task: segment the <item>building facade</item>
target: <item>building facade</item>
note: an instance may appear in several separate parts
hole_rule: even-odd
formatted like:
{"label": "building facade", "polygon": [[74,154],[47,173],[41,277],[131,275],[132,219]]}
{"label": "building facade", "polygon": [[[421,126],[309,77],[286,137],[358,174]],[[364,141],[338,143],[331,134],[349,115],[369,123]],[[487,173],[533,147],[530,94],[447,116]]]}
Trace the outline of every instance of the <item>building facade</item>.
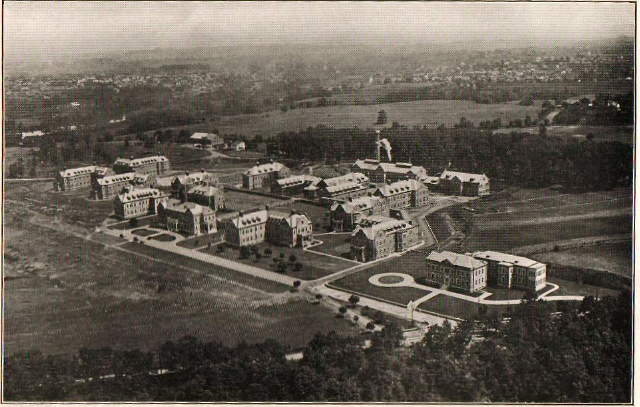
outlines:
{"label": "building facade", "polygon": [[473,253],[473,257],[488,263],[488,283],[490,285],[502,288],[517,288],[532,291],[540,291],[546,287],[546,264],[541,263],[527,258],[493,251],[485,251]]}
{"label": "building facade", "polygon": [[264,186],[270,186],[275,180],[289,177],[291,174],[289,168],[279,163],[268,163],[270,164],[257,165],[246,171],[242,174],[243,184],[243,188],[248,189],[256,189],[261,188]]}
{"label": "building facade", "polygon": [[201,172],[191,173],[187,172],[183,175],[178,176],[173,179],[171,183],[172,197],[175,199],[187,200],[188,196],[188,192],[194,187],[206,185],[216,187],[219,185],[219,178],[205,171],[199,171]]}
{"label": "building facade", "polygon": [[409,163],[395,162],[397,163],[387,162],[382,162],[378,160],[369,159],[357,160],[352,166],[352,171],[362,173],[369,177],[371,182],[376,183],[391,183],[408,179],[421,180],[428,176],[425,168],[420,166],[416,166]]}
{"label": "building facade", "polygon": [[351,256],[356,260],[364,262],[378,259],[386,257],[396,252],[400,252],[416,245],[420,243],[419,228],[407,222],[393,219],[390,219],[379,223],[369,224],[362,224],[357,226],[351,236]]}
{"label": "building facade", "polygon": [[257,244],[264,242],[266,237],[266,225],[268,218],[268,210],[263,210],[247,213],[241,213],[237,216],[230,219],[225,228],[225,241],[229,244],[237,247],[246,246]]}
{"label": "building facade", "polygon": [[92,180],[94,176],[99,175],[103,176],[112,174],[112,171],[106,167],[101,167],[93,165],[84,167],[69,169],[64,169],[57,174],[56,175],[54,183],[54,190],[59,191],[70,191],[87,188],[88,189],[92,187]]}
{"label": "building facade", "polygon": [[157,223],[171,231],[191,235],[203,235],[217,232],[217,221],[215,211],[207,207],[191,202],[184,202],[174,199],[168,199],[157,206]]}
{"label": "building facade", "polygon": [[133,156],[131,159],[119,158],[114,162],[113,169],[117,174],[121,174],[133,172],[140,174],[148,174],[161,175],[170,171],[170,161],[164,156],[157,155],[159,156],[153,156],[133,159]]}
{"label": "building facade", "polygon": [[201,185],[191,189],[187,194],[187,199],[189,202],[193,202],[203,206],[206,206],[214,210],[220,210],[225,208],[225,202],[224,195],[221,189],[208,185]]}
{"label": "building facade", "polygon": [[386,216],[389,212],[386,200],[379,197],[371,196],[367,196],[354,199],[344,203],[338,202],[334,203],[331,207],[330,216],[330,223],[333,231],[353,231],[363,217],[375,215]]}
{"label": "building facade", "polygon": [[270,213],[266,225],[266,240],[274,245],[293,247],[303,247],[310,243],[312,239],[313,228],[311,220],[305,215],[293,212],[289,215],[283,214]]}
{"label": "building facade", "polygon": [[148,188],[142,189],[135,189],[117,196],[114,200],[114,210],[116,217],[123,220],[156,214],[158,205],[162,202],[166,202],[168,196],[157,189]]}
{"label": "building facade", "polygon": [[271,184],[271,192],[282,195],[296,195],[304,193],[304,189],[311,185],[319,183],[322,179],[320,178],[308,175],[298,175],[285,178],[277,179]]}
{"label": "building facade", "polygon": [[373,196],[378,196],[386,201],[389,209],[400,209],[417,207],[426,205],[429,200],[429,191],[421,182],[414,180],[407,180],[403,181],[398,181],[388,185],[384,185],[376,189]]}
{"label": "building facade", "polygon": [[426,258],[426,281],[446,288],[451,287],[469,293],[478,292],[487,286],[487,262],[480,260],[468,255],[460,254],[448,251],[437,252],[433,251]]}
{"label": "building facade", "polygon": [[367,195],[369,183],[369,178],[361,173],[349,173],[342,176],[323,179],[317,183],[312,184],[303,189],[306,197],[312,199],[316,198],[336,201],[337,200],[346,201],[350,198],[358,198]]}
{"label": "building facade", "polygon": [[467,196],[482,196],[490,194],[490,187],[489,178],[484,174],[472,174],[445,170],[440,177],[439,188],[443,193],[452,195]]}
{"label": "building facade", "polygon": [[136,174],[132,172],[130,173],[120,174],[95,178],[92,186],[91,197],[92,199],[103,200],[114,198],[118,195],[124,193],[127,189],[131,188],[133,183],[135,182]]}

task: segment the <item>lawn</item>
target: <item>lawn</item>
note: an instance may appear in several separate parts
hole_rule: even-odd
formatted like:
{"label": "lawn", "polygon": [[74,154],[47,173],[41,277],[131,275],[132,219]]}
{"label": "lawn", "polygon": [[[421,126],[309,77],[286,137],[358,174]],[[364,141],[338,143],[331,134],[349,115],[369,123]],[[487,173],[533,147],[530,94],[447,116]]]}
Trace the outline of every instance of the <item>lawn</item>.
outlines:
{"label": "lawn", "polygon": [[170,242],[176,240],[176,237],[168,234],[163,233],[158,235],[149,237],[149,239],[150,239],[163,242]]}
{"label": "lawn", "polygon": [[[479,305],[478,303],[464,300],[449,296],[443,295],[439,295],[419,305],[418,308],[427,311],[435,312],[441,314],[463,319],[469,319],[474,317],[478,314]],[[505,312],[506,312],[509,306],[497,305],[488,306],[489,314],[496,312],[500,315]]]}
{"label": "lawn", "polygon": [[151,257],[169,265],[176,267],[183,267],[195,270],[247,286],[267,292],[275,293],[290,290],[289,286],[233,270],[222,267],[200,260],[137,243],[130,242],[120,246],[125,250]]}
{"label": "lawn", "polygon": [[587,246],[557,251],[533,254],[531,257],[541,262],[580,267],[613,272],[631,278],[633,269],[632,260],[633,248],[631,240],[627,242]]}
{"label": "lawn", "polygon": [[153,235],[158,233],[158,231],[156,230],[151,230],[143,228],[139,229],[137,229],[132,231],[131,233],[138,236],[141,236],[145,237]]}
{"label": "lawn", "polygon": [[280,199],[262,196],[254,194],[241,192],[237,191],[225,190],[224,193],[226,209],[230,211],[246,211],[252,209],[264,208],[264,206],[276,202],[283,201]]}
{"label": "lawn", "polygon": [[274,208],[274,211],[288,213],[292,210],[294,210],[298,213],[304,213],[313,221],[314,233],[325,233],[328,231],[329,221],[329,214],[330,212],[328,208],[300,202],[281,206]]}
{"label": "lawn", "polygon": [[434,213],[427,216],[426,219],[438,242],[443,242],[447,239],[452,235],[452,231],[446,219],[444,213]]}
{"label": "lawn", "polygon": [[[121,222],[110,224],[107,228],[114,230],[127,230],[139,228],[144,226],[148,226],[153,224],[156,219],[155,215],[142,218],[137,218],[137,221],[133,225],[128,221]],[[158,231],[154,232],[158,234]]]}
{"label": "lawn", "polygon": [[[253,255],[246,259],[241,259],[239,249],[229,246],[225,246],[222,252],[220,247],[214,245],[210,250],[207,248],[201,249],[200,251],[242,263],[270,270],[276,272],[276,263],[272,259],[279,259],[283,258],[288,265],[286,274],[302,280],[313,280],[324,277],[358,264],[351,262],[333,258],[295,248],[275,246],[265,242],[255,246],[259,249],[261,257],[258,261]],[[298,271],[290,264],[289,259],[291,255],[295,256],[297,262],[302,263],[302,268]],[[265,249],[269,248],[273,253],[269,256],[265,256]]]}
{"label": "lawn", "polygon": [[350,233],[341,233],[337,234],[329,234],[317,236],[316,239],[324,242],[320,245],[312,247],[311,250],[329,254],[335,256],[346,258],[350,258]]}
{"label": "lawn", "polygon": [[583,284],[579,284],[573,281],[563,280],[551,277],[547,277],[547,282],[556,284],[561,288],[558,290],[553,292],[550,296],[570,295],[593,296],[601,296],[610,295],[615,296],[619,294],[618,291],[601,287]]}
{"label": "lawn", "polygon": [[200,236],[196,236],[188,238],[176,244],[178,246],[186,248],[195,249],[205,246],[210,242],[213,243],[220,242],[224,236],[224,231],[219,230],[218,232],[206,235]]}
{"label": "lawn", "polygon": [[[487,287],[482,290],[493,294],[486,299],[488,300],[520,300],[525,296],[526,291],[512,288],[512,289],[501,288],[493,287]],[[547,287],[538,293],[543,293],[548,291],[549,287]]]}

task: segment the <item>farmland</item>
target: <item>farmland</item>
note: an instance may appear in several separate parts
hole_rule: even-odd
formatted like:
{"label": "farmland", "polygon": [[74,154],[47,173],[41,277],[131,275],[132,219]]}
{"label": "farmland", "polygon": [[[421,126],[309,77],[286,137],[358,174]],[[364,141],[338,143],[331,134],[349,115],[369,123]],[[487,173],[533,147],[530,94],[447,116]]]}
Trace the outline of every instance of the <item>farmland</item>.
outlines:
{"label": "farmland", "polygon": [[[555,125],[547,126],[547,132],[548,136],[555,136],[563,138],[572,138],[579,141],[584,141],[589,133],[594,135],[594,141],[617,141],[630,144],[634,144],[634,131],[633,126],[588,126],[584,125],[580,126],[576,125],[567,126]],[[538,127],[517,128],[519,129],[507,128],[497,129],[495,133],[509,133],[513,131],[525,132],[537,135],[539,131]]]}
{"label": "farmland", "polygon": [[598,245],[594,245],[586,247],[580,247],[534,254],[530,256],[539,261],[564,265],[583,267],[599,270],[610,271],[624,276],[631,277],[633,269],[632,262],[632,254],[633,248],[630,240],[627,242]]}

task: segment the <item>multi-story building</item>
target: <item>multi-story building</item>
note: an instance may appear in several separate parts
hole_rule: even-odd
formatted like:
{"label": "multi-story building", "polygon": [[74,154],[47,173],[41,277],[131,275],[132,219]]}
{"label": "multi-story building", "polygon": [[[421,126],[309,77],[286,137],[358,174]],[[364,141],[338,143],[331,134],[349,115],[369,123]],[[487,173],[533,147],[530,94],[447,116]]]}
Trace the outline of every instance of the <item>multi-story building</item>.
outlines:
{"label": "multi-story building", "polygon": [[527,258],[493,251],[473,252],[473,257],[488,263],[488,284],[494,286],[504,288],[518,288],[533,291],[538,291],[544,289],[546,285],[546,264],[541,263]]}
{"label": "multi-story building", "polygon": [[200,235],[214,233],[217,231],[216,216],[216,212],[208,207],[202,206],[192,202],[182,202],[176,199],[168,199],[157,206],[157,223],[171,231],[192,235]]}
{"label": "multi-story building", "polygon": [[312,239],[313,226],[311,220],[304,214],[298,214],[293,211],[290,215],[284,214],[270,213],[266,225],[266,240],[273,244],[282,246],[295,247],[305,247]]}
{"label": "multi-story building", "polygon": [[445,170],[440,177],[439,188],[445,194],[465,196],[479,196],[488,195],[490,192],[490,187],[489,178],[484,174],[476,174],[457,172]]}
{"label": "multi-story building", "polygon": [[131,159],[119,158],[114,162],[113,169],[117,174],[121,174],[133,172],[140,174],[150,174],[161,175],[170,171],[170,161],[164,156],[157,156],[143,157],[134,159],[132,156]]}
{"label": "multi-story building", "polygon": [[364,262],[379,259],[388,256],[393,253],[405,250],[420,243],[419,230],[418,225],[412,225],[405,221],[390,219],[383,222],[359,225],[354,231],[351,236],[351,254],[354,259]]}
{"label": "multi-story building", "polygon": [[172,198],[186,200],[189,190],[197,186],[207,185],[215,187],[219,186],[219,179],[211,174],[202,170],[200,172],[192,173],[187,172],[183,175],[178,176],[173,179],[171,183],[172,193]]}
{"label": "multi-story building", "polygon": [[356,198],[364,196],[367,194],[370,179],[361,173],[349,173],[344,175],[336,177],[323,179],[316,184],[312,184],[304,189],[305,196],[309,198],[323,198],[331,200],[348,200],[348,198]]}
{"label": "multi-story building", "polygon": [[114,200],[114,209],[116,217],[120,219],[129,219],[156,214],[158,206],[161,202],[166,202],[168,196],[157,189],[148,188],[142,189],[135,189],[117,196]]}
{"label": "multi-story building", "polygon": [[448,251],[437,252],[433,250],[426,258],[426,274],[425,278],[428,282],[442,286],[442,288],[452,287],[466,292],[471,293],[481,290],[487,286],[487,262],[480,260],[468,255],[460,254]]}
{"label": "multi-story building", "polygon": [[308,175],[299,175],[275,180],[271,185],[271,192],[282,195],[295,195],[302,194],[305,188],[309,186],[320,182],[322,178]]}
{"label": "multi-story building", "polygon": [[384,185],[377,188],[373,195],[384,199],[387,203],[389,209],[399,209],[423,206],[427,204],[429,199],[429,191],[421,182],[411,179],[412,180],[398,181],[388,185]]}
{"label": "multi-story building", "polygon": [[257,189],[272,184],[277,179],[286,178],[291,175],[290,169],[282,164],[276,162],[267,164],[259,165],[253,167],[242,174],[243,184],[243,188],[248,189]]}
{"label": "multi-story building", "polygon": [[366,175],[374,183],[390,183],[410,179],[421,180],[428,176],[425,167],[412,165],[411,163],[395,162],[397,163],[387,162],[382,162],[372,159],[366,159],[364,160],[356,160],[352,167],[352,171],[356,172],[360,172]]}
{"label": "multi-story building", "polygon": [[264,242],[266,237],[266,225],[268,218],[268,211],[266,209],[248,213],[241,213],[237,216],[230,219],[225,228],[225,240],[228,244],[239,247],[257,244]]}
{"label": "multi-story building", "polygon": [[206,184],[191,188],[191,189],[187,194],[187,200],[210,208],[214,210],[220,210],[225,208],[225,202],[224,195],[221,189]]}
{"label": "multi-story building", "polygon": [[330,223],[333,231],[353,231],[359,222],[364,217],[374,215],[388,215],[389,209],[386,200],[379,197],[367,196],[350,200],[344,203],[338,202],[334,203],[331,207],[330,216]]}
{"label": "multi-story building", "polygon": [[135,181],[136,174],[132,172],[128,173],[120,174],[96,178],[94,178],[92,187],[91,196],[92,199],[102,200],[111,199],[124,192],[125,190],[130,188]]}
{"label": "multi-story building", "polygon": [[102,176],[111,174],[110,168],[92,165],[84,167],[69,169],[64,169],[57,174],[56,175],[54,183],[54,189],[57,191],[69,191],[92,187],[92,177],[98,174]]}

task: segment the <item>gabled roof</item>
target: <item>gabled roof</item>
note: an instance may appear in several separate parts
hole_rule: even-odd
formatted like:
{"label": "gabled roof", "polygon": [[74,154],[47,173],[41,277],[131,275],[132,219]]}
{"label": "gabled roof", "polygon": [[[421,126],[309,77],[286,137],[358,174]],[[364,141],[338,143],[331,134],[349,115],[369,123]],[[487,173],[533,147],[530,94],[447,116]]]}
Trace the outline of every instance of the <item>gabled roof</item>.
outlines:
{"label": "gabled roof", "polygon": [[297,213],[286,215],[288,214],[270,213],[268,216],[269,221],[275,220],[276,221],[286,222],[289,227],[293,228],[297,227],[300,223],[305,222],[308,224],[311,223],[310,219],[304,214],[297,214]]}
{"label": "gabled roof", "polygon": [[440,263],[447,262],[455,266],[468,269],[475,269],[486,265],[486,262],[479,260],[467,255],[452,252],[448,251],[444,251],[440,252],[433,251],[427,256],[427,260],[434,261]]}
{"label": "gabled roof", "polygon": [[211,174],[207,172],[198,172],[194,173],[185,174],[175,177],[172,183],[178,181],[183,185],[195,183],[201,183],[207,180],[211,177]]}
{"label": "gabled roof", "polygon": [[370,196],[365,196],[356,198],[348,202],[342,203],[334,203],[331,208],[332,211],[340,207],[347,213],[360,212],[373,208],[374,204],[381,198]]}
{"label": "gabled roof", "polygon": [[282,187],[289,187],[306,183],[310,183],[316,182],[321,180],[320,178],[308,175],[296,175],[298,176],[293,176],[276,180],[276,183]]}
{"label": "gabled roof", "polygon": [[390,219],[383,222],[378,223],[368,226],[357,226],[351,236],[354,236],[361,232],[370,240],[373,240],[379,233],[383,233],[388,234],[395,233],[399,231],[407,229],[411,227],[407,222],[393,219]]}
{"label": "gabled roof", "polygon": [[319,184],[323,184],[329,187],[335,186],[344,183],[350,182],[359,184],[369,182],[369,178],[362,173],[356,172],[352,172],[341,176],[323,179]]}
{"label": "gabled roof", "polygon": [[287,167],[280,163],[275,162],[271,163],[260,165],[255,166],[244,172],[244,174],[249,175],[257,175],[281,171]]}
{"label": "gabled roof", "polygon": [[220,191],[218,188],[211,186],[202,185],[200,186],[195,187],[187,194],[190,195],[209,197],[214,196]]}
{"label": "gabled roof", "polygon": [[332,194],[341,193],[341,192],[350,191],[361,189],[363,189],[363,187],[359,184],[355,182],[343,182],[345,183],[338,184],[334,186],[330,186],[326,188],[326,191]]}
{"label": "gabled roof", "polygon": [[136,174],[132,172],[128,173],[109,176],[104,177],[97,180],[98,184],[102,186],[107,185],[123,182],[129,182],[135,179]]}
{"label": "gabled roof", "polygon": [[182,202],[176,199],[170,199],[165,203],[161,203],[166,210],[176,212],[185,213],[189,212],[194,215],[216,213],[208,207],[204,206],[191,202]]}
{"label": "gabled roof", "polygon": [[259,210],[261,211],[252,212],[240,215],[231,219],[231,221],[237,228],[241,228],[255,225],[266,222],[268,218],[268,210]]}
{"label": "gabled roof", "polygon": [[135,167],[146,164],[153,163],[163,162],[167,162],[169,160],[165,156],[161,156],[152,156],[133,159],[119,158],[115,161],[114,165],[127,165],[131,167]]}
{"label": "gabled roof", "polygon": [[126,203],[138,200],[152,198],[160,198],[168,195],[161,193],[158,189],[148,188],[142,189],[136,189],[123,194],[117,196],[117,199],[121,201],[122,203]]}
{"label": "gabled roof", "polygon": [[391,163],[393,162],[381,162],[377,160],[369,159],[364,160],[358,160],[354,163],[353,167],[365,170],[375,170],[379,168],[386,172],[405,174],[410,172],[417,175],[422,174],[426,175],[426,171],[424,167],[412,165],[411,163],[401,162]]}
{"label": "gabled roof", "polygon": [[82,167],[64,170],[59,172],[60,176],[64,178],[76,176],[81,175],[90,174],[96,171],[97,166],[85,166],[87,167]]}
{"label": "gabled roof", "polygon": [[385,197],[393,196],[395,195],[412,191],[416,191],[424,187],[419,181],[413,180],[408,180],[398,181],[388,185],[384,185],[376,189],[375,194],[379,194]]}
{"label": "gabled roof", "polygon": [[473,258],[479,258],[485,260],[494,260],[499,262],[506,263],[513,265],[525,267],[530,268],[538,268],[546,265],[534,260],[519,256],[503,253],[492,251],[484,251],[482,252],[477,252],[473,253]]}
{"label": "gabled roof", "polygon": [[440,179],[451,180],[456,178],[463,182],[484,183],[489,181],[488,177],[484,174],[477,174],[458,172],[453,171],[445,170],[440,177]]}

